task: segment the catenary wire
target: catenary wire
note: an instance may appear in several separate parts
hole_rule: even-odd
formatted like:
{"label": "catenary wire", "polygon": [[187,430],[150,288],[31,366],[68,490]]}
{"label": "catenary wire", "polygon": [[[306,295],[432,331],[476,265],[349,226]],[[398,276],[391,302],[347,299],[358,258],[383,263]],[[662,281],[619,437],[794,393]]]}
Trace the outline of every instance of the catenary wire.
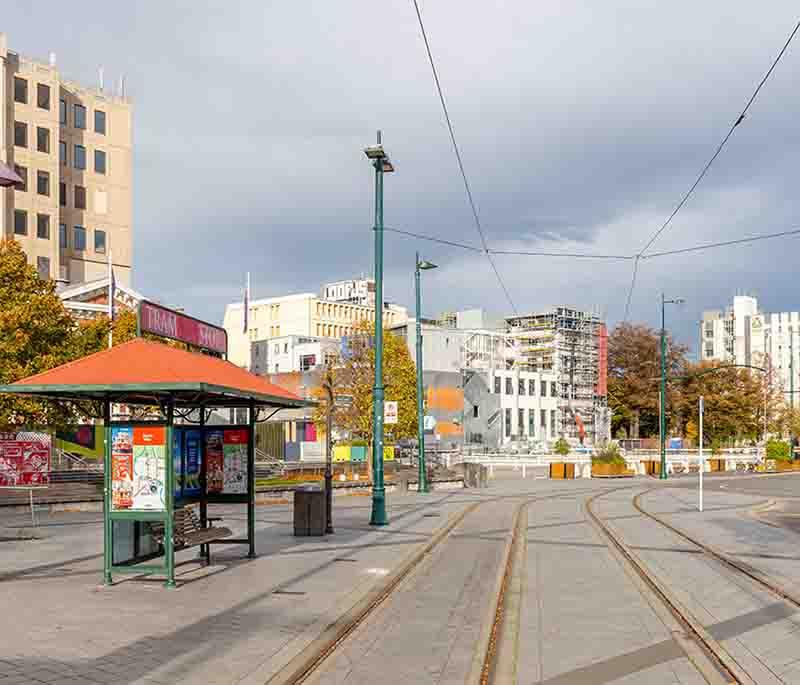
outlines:
{"label": "catenary wire", "polygon": [[457,161],[473,216],[476,228],[480,237],[484,252],[513,311],[516,315],[517,310],[513,300],[490,253],[487,241],[480,220],[466,173],[446,104],[437,69],[435,64],[417,0],[413,0],[415,10],[429,61],[431,66],[436,87]]}
{"label": "catenary wire", "polygon": [[636,255],[634,261],[631,282],[628,292],[625,310],[625,315],[623,320],[626,324],[629,319],[630,308],[634,289],[638,272],[638,268],[640,259],[640,255]]}
{"label": "catenary wire", "polygon": [[407,236],[429,241],[456,247],[480,253],[484,253],[484,250],[476,246],[466,244],[416,233],[399,229],[384,227],[384,231],[391,232]]}
{"label": "catenary wire", "polygon": [[700,245],[648,254],[642,257],[642,259],[650,259],[670,255],[679,254],[727,246],[754,242],[788,236],[800,234],[800,229],[793,229],[781,232],[760,235],[725,241]]}
{"label": "catenary wire", "polygon": [[502,250],[495,250],[493,249],[488,252],[497,255],[539,256],[552,257],[564,257],[584,259],[619,260],[631,260],[635,259],[635,255],[612,255],[584,253],[551,252],[541,251],[524,251]]}

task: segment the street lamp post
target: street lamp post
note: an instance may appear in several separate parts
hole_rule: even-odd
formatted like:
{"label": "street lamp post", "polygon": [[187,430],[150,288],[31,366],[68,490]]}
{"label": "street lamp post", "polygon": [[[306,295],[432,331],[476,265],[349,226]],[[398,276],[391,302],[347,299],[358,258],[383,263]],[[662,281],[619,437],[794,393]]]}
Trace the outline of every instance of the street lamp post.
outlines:
{"label": "street lamp post", "polygon": [[421,271],[437,268],[437,265],[425,260],[421,260],[417,251],[415,266],[416,321],[416,363],[417,387],[418,435],[418,492],[429,492],[426,469],[424,435],[423,372],[423,358],[421,316]]}
{"label": "street lamp post", "polygon": [[672,304],[681,305],[686,301],[681,298],[666,300],[662,292],[661,299],[661,336],[660,340],[661,354],[660,408],[659,409],[660,419],[659,423],[660,431],[660,454],[661,462],[659,478],[663,480],[667,479],[666,466],[666,351],[665,304]]}
{"label": "street lamp post", "polygon": [[374,267],[375,289],[375,330],[374,334],[375,356],[375,374],[373,394],[373,474],[371,525],[388,525],[388,520],[386,512],[383,466],[384,418],[383,349],[383,213],[383,175],[394,171],[392,164],[381,143],[381,134],[378,130],[376,145],[365,148],[365,153],[375,169],[375,263]]}

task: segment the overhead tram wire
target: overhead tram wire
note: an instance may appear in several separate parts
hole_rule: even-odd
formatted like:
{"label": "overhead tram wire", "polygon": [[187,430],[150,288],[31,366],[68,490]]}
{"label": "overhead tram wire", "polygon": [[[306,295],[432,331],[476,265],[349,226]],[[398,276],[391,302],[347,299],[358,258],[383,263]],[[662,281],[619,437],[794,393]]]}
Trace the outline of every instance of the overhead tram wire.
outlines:
{"label": "overhead tram wire", "polygon": [[483,250],[510,305],[513,312],[517,314],[517,309],[509,292],[491,255],[488,245],[480,220],[465,170],[459,147],[457,143],[438,74],[417,0],[412,0],[414,5],[421,33],[432,70],[435,83],[457,161],[473,216],[476,228],[480,237]]}
{"label": "overhead tram wire", "polygon": [[682,248],[654,253],[643,256],[642,259],[651,259],[670,255],[687,253],[721,247],[755,242],[770,239],[795,235],[800,235],[800,229],[792,229],[786,231],[760,235],[725,241],[694,246],[686,248]]}
{"label": "overhead tram wire", "polygon": [[[800,20],[798,20],[780,51],[750,97],[742,111],[736,119],[718,146],[710,159],[703,168],[695,181],[663,224],[650,238],[643,249],[636,256],[642,259],[647,251],[667,228],[686,203],[706,174],[725,146],[735,130],[742,122],[752,104],[782,58],[800,28]],[[627,298],[625,321],[627,322],[638,269],[638,258],[634,265],[634,269],[630,287]]]}
{"label": "overhead tram wire", "polygon": [[636,258],[634,255],[613,255],[585,253],[552,252],[542,251],[524,251],[502,250],[490,250],[490,254],[501,255],[534,256],[555,257],[565,257],[583,259],[620,260],[632,260]]}
{"label": "overhead tram wire", "polygon": [[480,253],[485,252],[482,248],[475,246],[448,240],[425,235],[399,229],[384,227],[384,231],[391,232],[415,238],[438,243]]}

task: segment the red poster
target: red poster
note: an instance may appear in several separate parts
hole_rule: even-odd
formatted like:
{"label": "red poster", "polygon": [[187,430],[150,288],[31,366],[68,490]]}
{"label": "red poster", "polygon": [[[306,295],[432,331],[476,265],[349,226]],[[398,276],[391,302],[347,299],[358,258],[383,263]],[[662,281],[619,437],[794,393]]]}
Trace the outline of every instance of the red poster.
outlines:
{"label": "red poster", "polygon": [[[223,431],[219,430],[213,430],[206,433],[206,439],[207,487],[207,493],[222,493],[224,486],[224,452]],[[225,433],[230,432],[234,431],[225,431]]]}
{"label": "red poster", "polygon": [[49,484],[49,477],[51,453],[51,439],[48,434],[32,432],[13,432],[9,433],[0,433],[0,486],[42,486]]}

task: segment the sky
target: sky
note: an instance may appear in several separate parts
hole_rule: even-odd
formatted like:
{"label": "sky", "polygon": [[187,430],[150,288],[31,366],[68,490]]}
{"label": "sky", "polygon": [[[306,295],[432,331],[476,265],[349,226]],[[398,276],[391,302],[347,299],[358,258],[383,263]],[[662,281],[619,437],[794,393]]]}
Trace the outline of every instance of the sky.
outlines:
{"label": "sky", "polygon": [[[134,287],[147,296],[221,323],[225,304],[241,298],[246,271],[251,273],[253,299],[316,290],[325,282],[372,274],[374,173],[363,153],[379,129],[397,170],[385,180],[385,226],[476,245],[480,243],[446,127],[411,0],[307,0],[293,3],[258,0],[141,0],[130,2],[40,0],[36,3],[5,2],[0,23],[12,50],[45,60],[54,51],[63,76],[94,85],[101,64],[108,84],[124,73],[134,109]],[[496,0],[492,3],[420,0],[420,6],[478,211],[490,249],[635,255],[666,219],[737,117],[798,20],[796,4],[783,0],[766,3],[544,0]],[[705,179],[652,249],[660,251],[800,227],[800,194],[797,190],[800,36],[790,48]],[[795,274],[800,236],[641,261],[629,318],[659,326],[661,293],[687,301],[668,312],[668,328],[694,348],[701,311],[726,307],[735,294],[756,294],[764,311],[800,310]],[[413,308],[414,251],[441,266],[424,274],[424,315],[477,306],[505,315],[513,313],[484,254],[387,233],[385,241],[385,298]],[[598,310],[612,326],[623,318],[632,262],[498,255],[495,260],[519,314],[558,304]]]}

